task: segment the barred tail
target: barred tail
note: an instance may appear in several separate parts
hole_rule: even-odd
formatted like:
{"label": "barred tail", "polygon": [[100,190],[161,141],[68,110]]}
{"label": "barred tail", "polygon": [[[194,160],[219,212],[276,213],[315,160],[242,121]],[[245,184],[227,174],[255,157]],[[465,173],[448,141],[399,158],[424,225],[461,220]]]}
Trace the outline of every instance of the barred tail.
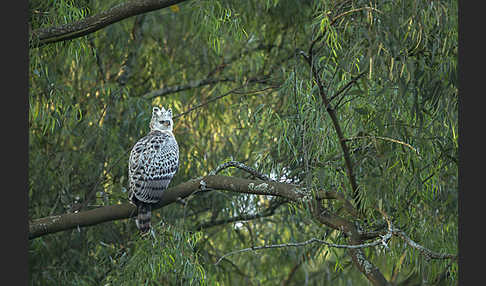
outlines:
{"label": "barred tail", "polygon": [[141,233],[144,233],[150,230],[151,212],[151,207],[149,204],[139,203],[138,206],[138,214],[135,220],[137,228],[139,229]]}

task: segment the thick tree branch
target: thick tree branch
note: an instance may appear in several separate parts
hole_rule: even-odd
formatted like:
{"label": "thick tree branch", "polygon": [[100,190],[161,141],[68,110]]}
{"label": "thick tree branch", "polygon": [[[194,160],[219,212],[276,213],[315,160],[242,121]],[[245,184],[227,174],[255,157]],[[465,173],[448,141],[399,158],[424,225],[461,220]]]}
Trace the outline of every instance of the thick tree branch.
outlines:
{"label": "thick tree branch", "polygon": [[354,216],[355,217],[357,217],[359,213],[358,212],[356,208],[346,199],[342,193],[331,191],[322,191],[324,190],[317,192],[317,199],[336,199],[342,202],[345,210],[350,214]]}
{"label": "thick tree branch", "polygon": [[[360,245],[362,242],[360,234],[357,228],[353,223],[330,212],[322,206],[321,202],[317,201],[316,203],[311,205],[311,210],[314,218],[321,223],[335,229],[342,231],[350,240],[350,245]],[[373,285],[390,285],[378,268],[365,257],[361,247],[356,249],[349,249],[350,254],[353,262],[357,267],[367,278]]]}
{"label": "thick tree branch", "polygon": [[[389,285],[378,269],[365,258],[361,248],[386,245],[392,234],[401,238],[410,246],[417,249],[429,259],[456,259],[457,255],[436,253],[418,244],[408,237],[406,233],[393,227],[387,217],[388,231],[382,235],[375,233],[382,238],[370,243],[363,243],[363,235],[353,223],[328,211],[318,202],[322,199],[337,199],[344,201],[343,197],[333,192],[322,192],[317,192],[317,202],[311,209],[314,217],[320,222],[334,229],[342,231],[350,240],[350,245],[340,245],[327,242],[316,238],[300,243],[289,243],[276,245],[253,247],[232,252],[225,255],[218,261],[227,256],[236,253],[253,250],[294,246],[303,246],[313,243],[320,243],[332,247],[349,249],[352,259],[358,267],[374,285]],[[204,191],[204,188],[215,190],[222,190],[249,194],[277,196],[282,197],[294,202],[307,201],[310,197],[308,192],[296,185],[277,182],[268,182],[217,175],[210,175],[203,178],[197,178],[168,189],[158,205],[154,206],[154,210],[178,201],[193,194],[197,191]],[[44,235],[77,228],[99,224],[105,222],[129,218],[136,215],[136,207],[130,203],[112,205],[81,212],[52,216],[35,220],[29,223],[29,240]],[[262,213],[250,218],[262,217],[272,213],[281,204],[277,203]]]}
{"label": "thick tree branch", "polygon": [[329,115],[330,116],[340,144],[345,162],[347,174],[350,182],[353,193],[353,198],[356,204],[357,209],[360,210],[360,206],[358,194],[358,187],[354,173],[350,154],[348,146],[346,145],[345,138],[342,131],[337,115],[335,111],[331,106],[320,77],[313,65],[313,53],[307,56],[303,53],[301,53],[304,57],[309,65],[315,81],[318,87],[319,93],[325,108]]}
{"label": "thick tree branch", "polygon": [[[346,169],[353,192],[353,198],[356,204],[357,209],[360,210],[360,205],[358,193],[359,191],[355,176],[353,170],[349,149],[346,144],[344,135],[343,134],[335,110],[331,107],[330,102],[334,97],[329,98],[326,93],[322,82],[317,70],[314,66],[314,56],[316,52],[314,49],[315,44],[325,37],[326,32],[324,29],[311,43],[307,55],[302,50],[300,53],[305,59],[309,65],[313,76],[319,89],[319,93],[321,97],[327,112],[330,116],[339,140],[342,149],[346,167]],[[335,25],[339,19],[349,14],[365,10],[374,11],[381,13],[381,11],[371,7],[363,7],[361,8],[353,9],[340,14],[330,19],[329,26]],[[365,71],[354,78],[340,90],[336,94],[337,97],[358,80],[361,77],[365,74]]]}
{"label": "thick tree branch", "polygon": [[[262,195],[278,196],[286,198],[293,201],[297,201],[307,195],[299,186],[276,182],[265,182],[258,180],[252,180],[225,176],[215,175],[205,177],[201,179],[194,179],[176,186],[168,189],[165,193],[159,204],[152,209],[156,209],[175,202],[190,195],[199,190],[202,184],[208,189],[221,190],[226,190],[235,192]],[[128,202],[123,204],[107,206],[85,211],[52,216],[35,220],[29,223],[29,239],[31,239],[48,234],[80,227],[95,225],[105,222],[133,217],[136,215],[136,207]]]}
{"label": "thick tree branch", "polygon": [[131,0],[114,6],[107,10],[98,14],[86,18],[76,22],[54,27],[40,28],[32,31],[29,45],[31,48],[40,47],[46,44],[68,40],[80,37],[92,33],[112,24],[136,15],[165,8],[185,1],[187,0]]}

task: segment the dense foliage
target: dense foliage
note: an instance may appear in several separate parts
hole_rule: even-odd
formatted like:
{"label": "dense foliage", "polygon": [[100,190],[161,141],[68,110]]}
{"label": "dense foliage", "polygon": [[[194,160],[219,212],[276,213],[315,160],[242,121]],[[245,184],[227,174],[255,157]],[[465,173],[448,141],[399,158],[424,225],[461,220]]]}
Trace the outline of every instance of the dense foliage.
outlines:
{"label": "dense foliage", "polygon": [[[386,211],[396,225],[424,247],[443,253],[457,253],[458,218],[457,1],[436,0],[368,1],[355,0],[333,1],[290,0],[258,1],[203,0],[189,1],[164,9],[132,17],[80,38],[29,48],[29,219],[85,210],[127,201],[127,162],[130,149],[149,129],[151,106],[160,105],[172,108],[175,115],[175,134],[181,150],[180,167],[171,186],[205,175],[222,163],[232,160],[242,162],[275,179],[302,185],[311,190],[331,190],[343,192],[349,200],[352,192],[338,136],[327,109],[334,110],[349,148],[361,204],[366,220],[358,220],[364,229],[373,230],[384,225],[384,220],[374,207],[378,206]],[[367,279],[353,264],[347,251],[317,244],[234,254],[215,265],[219,257],[232,251],[252,246],[304,241],[314,237],[342,244],[348,242],[343,234],[317,223],[305,207],[277,198],[213,191],[191,197],[186,204],[172,204],[154,212],[157,239],[141,239],[132,220],[123,220],[48,235],[29,241],[29,280],[31,285],[143,285],[157,285],[171,281],[175,285],[276,285],[282,283],[316,285],[329,282],[333,285],[365,285]],[[390,282],[413,281],[417,283],[457,283],[457,261],[428,259],[395,237],[389,244],[389,249],[368,248],[363,251]],[[31,1],[29,24],[32,30],[70,23],[108,9],[120,1]],[[324,106],[313,70],[317,71],[332,106]],[[223,170],[222,175],[249,177],[247,173],[233,168]],[[263,214],[254,219],[224,222],[230,218]],[[329,211],[341,214],[340,204],[327,202]]]}

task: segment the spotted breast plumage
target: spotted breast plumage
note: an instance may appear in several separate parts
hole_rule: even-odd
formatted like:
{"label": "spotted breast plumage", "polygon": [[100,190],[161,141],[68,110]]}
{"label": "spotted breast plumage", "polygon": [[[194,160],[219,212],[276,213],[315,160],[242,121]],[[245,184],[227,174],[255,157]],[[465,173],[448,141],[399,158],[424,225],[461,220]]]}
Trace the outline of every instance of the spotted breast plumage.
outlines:
{"label": "spotted breast plumage", "polygon": [[162,197],[164,190],[166,190],[171,180],[177,171],[179,163],[179,148],[176,140],[172,132],[173,128],[172,113],[171,109],[166,110],[163,108],[153,107],[152,116],[150,124],[150,132],[136,143],[131,151],[129,161],[129,200],[136,205],[138,210],[138,214],[135,220],[138,229],[143,233],[150,231],[151,211],[152,205],[158,203]]}

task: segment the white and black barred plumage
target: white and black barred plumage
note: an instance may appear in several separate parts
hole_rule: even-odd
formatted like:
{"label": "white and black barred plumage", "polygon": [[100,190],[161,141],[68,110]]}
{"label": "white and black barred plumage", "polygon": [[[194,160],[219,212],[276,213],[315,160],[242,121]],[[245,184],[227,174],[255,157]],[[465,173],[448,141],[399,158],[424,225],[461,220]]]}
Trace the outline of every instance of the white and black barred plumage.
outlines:
{"label": "white and black barred plumage", "polygon": [[178,170],[179,158],[179,150],[177,142],[172,132],[173,127],[172,114],[171,109],[166,110],[163,108],[153,107],[152,118],[150,124],[150,132],[136,143],[131,151],[129,161],[129,198],[131,202],[137,205],[138,213],[136,220],[137,227],[142,233],[146,232],[150,229],[151,211],[151,205],[158,203],[161,198],[164,191],[168,186],[172,178]]}

